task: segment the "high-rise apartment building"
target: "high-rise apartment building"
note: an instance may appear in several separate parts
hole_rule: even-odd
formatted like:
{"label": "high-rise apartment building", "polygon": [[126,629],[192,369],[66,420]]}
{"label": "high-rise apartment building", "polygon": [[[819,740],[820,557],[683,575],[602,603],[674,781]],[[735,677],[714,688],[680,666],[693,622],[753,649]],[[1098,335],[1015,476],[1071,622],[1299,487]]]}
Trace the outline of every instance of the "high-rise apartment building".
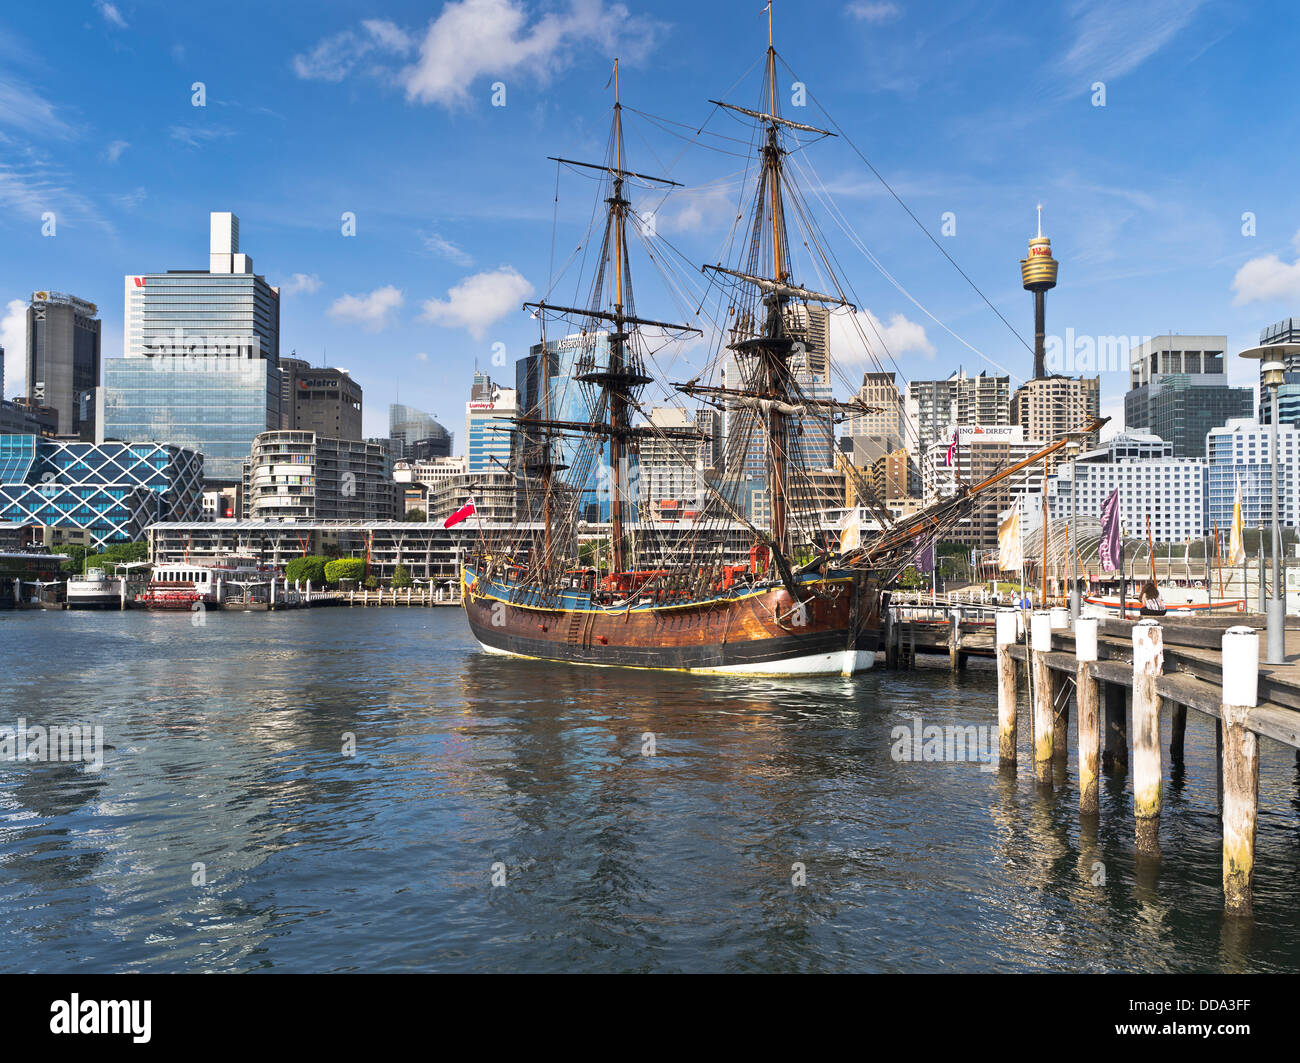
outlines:
{"label": "high-rise apartment building", "polygon": [[[1054,375],[1031,379],[1017,389],[1011,400],[1011,423],[1021,426],[1026,440],[1050,443],[1078,429],[1100,414],[1100,377],[1076,378]],[[1046,472],[1051,473],[1059,463],[1069,456],[1063,448],[1046,459]],[[1093,450],[1099,441],[1099,433],[1093,432],[1079,441],[1084,450]]]}
{"label": "high-rise apartment building", "polygon": [[129,275],[125,278],[124,357],[104,363],[104,416],[97,433],[100,439],[172,442],[203,453],[208,482],[238,482],[255,436],[280,427],[279,291],[253,272],[252,259],[239,251],[239,220],[230,213],[215,213],[211,215],[209,269]]}
{"label": "high-rise apartment building", "polygon": [[[1243,523],[1248,527],[1267,527],[1271,525],[1273,509],[1272,504],[1273,457],[1271,437],[1272,427],[1248,418],[1230,420],[1226,425],[1209,430],[1207,438],[1208,466],[1208,519],[1222,529],[1230,527],[1236,493],[1239,486],[1243,499]],[[1283,423],[1279,418],[1278,431],[1279,469],[1278,487],[1280,524],[1287,528],[1300,526],[1300,427]]]}
{"label": "high-rise apartment building", "polygon": [[86,407],[85,396],[99,386],[101,369],[101,326],[96,305],[68,294],[51,291],[33,292],[27,311],[26,396],[31,404],[53,408],[57,413],[56,434],[61,437],[92,440],[95,432],[93,421],[84,424],[82,415],[85,411],[93,419],[93,403]]}
{"label": "high-rise apartment building", "polygon": [[1226,335],[1160,335],[1145,342],[1131,352],[1130,389],[1125,397],[1125,424],[1128,429],[1146,430],[1173,444],[1173,457],[1206,457],[1206,435],[1211,429],[1224,426],[1230,419],[1249,418],[1253,413],[1254,397],[1252,389],[1229,387],[1225,367]]}
{"label": "high-rise apartment building", "polygon": [[246,519],[287,518],[306,520],[394,520],[396,493],[387,457],[380,446],[360,441],[323,437],[313,432],[276,430],[260,434],[253,443],[249,460],[244,465],[244,505]]}
{"label": "high-rise apartment building", "polygon": [[903,432],[904,398],[896,383],[896,374],[892,372],[867,372],[855,399],[863,404],[878,409],[877,413],[856,413],[849,416],[844,423],[844,434],[853,436],[867,435],[895,441],[894,446],[906,443]]}
{"label": "high-rise apartment building", "polygon": [[915,381],[909,382],[905,404],[905,444],[919,456],[924,454],[931,444],[942,441],[946,445],[952,425],[1006,426],[1010,424],[1010,376],[991,376],[983,372],[973,378],[960,369],[944,380]]}

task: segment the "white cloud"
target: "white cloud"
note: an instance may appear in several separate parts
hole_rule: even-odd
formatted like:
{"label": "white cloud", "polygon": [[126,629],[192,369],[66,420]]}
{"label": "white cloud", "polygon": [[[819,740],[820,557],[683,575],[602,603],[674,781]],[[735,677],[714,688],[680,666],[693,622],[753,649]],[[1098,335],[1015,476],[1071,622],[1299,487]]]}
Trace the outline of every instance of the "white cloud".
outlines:
{"label": "white cloud", "polygon": [[898,18],[901,14],[901,10],[897,4],[890,2],[869,2],[861,1],[849,4],[848,11],[852,16],[870,24],[882,24]]}
{"label": "white cloud", "polygon": [[[1249,260],[1237,272],[1231,284],[1235,293],[1233,304],[1238,306],[1256,302],[1283,300],[1291,302],[1300,301],[1300,258],[1289,264],[1274,253]],[[1300,231],[1293,239],[1293,245],[1300,251]]]}
{"label": "white cloud", "polygon": [[340,82],[349,75],[365,57],[378,53],[399,56],[409,55],[415,44],[407,33],[394,23],[381,20],[366,20],[361,23],[361,32],[347,30],[321,40],[310,53],[297,55],[293,58],[293,69],[300,79]]}
{"label": "white cloud", "polygon": [[322,283],[316,274],[294,273],[288,282],[280,285],[281,294],[297,294],[302,293],[313,294],[321,289]]}
{"label": "white cloud", "polygon": [[873,354],[880,365],[889,368],[891,356],[895,360],[904,355],[913,354],[931,360],[937,351],[928,339],[924,326],[908,319],[901,313],[892,314],[887,324],[869,310],[864,309],[854,313],[840,312],[832,313],[830,320],[830,348],[834,357],[842,363],[865,362]]}
{"label": "white cloud", "polygon": [[436,233],[423,236],[425,247],[433,253],[459,266],[466,267],[472,264],[473,260],[471,256],[457,245]]}
{"label": "white cloud", "polygon": [[235,131],[225,128],[188,125],[174,125],[169,127],[169,134],[172,139],[193,148],[201,147],[204,143],[233,136]]}
{"label": "white cloud", "polygon": [[360,296],[346,294],[335,301],[327,311],[331,317],[361,325],[369,331],[380,331],[390,323],[390,315],[404,304],[404,295],[397,287],[389,285]]}
{"label": "white cloud", "polygon": [[5,370],[4,375],[4,397],[21,394],[25,391],[26,325],[27,303],[20,299],[14,299],[5,304],[5,314],[0,321],[0,344],[4,349]]}
{"label": "white cloud", "polygon": [[483,272],[470,276],[451,288],[446,300],[430,299],[423,303],[421,319],[449,327],[463,327],[476,339],[481,339],[489,326],[511,311],[519,309],[520,305],[534,290],[532,285],[517,271],[511,267],[503,267],[496,270]]}
{"label": "white cloud", "polygon": [[[1119,77],[1133,70],[1158,51],[1195,18],[1205,0],[1146,0],[1140,5],[1127,0],[1074,0],[1068,12],[1075,25],[1075,35],[1058,65],[1071,80],[1107,80]],[[1088,91],[1087,84],[1079,84],[1078,91]]]}
{"label": "white cloud", "polygon": [[415,356],[416,360],[422,362],[428,362],[428,356],[427,352],[418,352]]}
{"label": "white cloud", "polygon": [[7,79],[0,75],[0,124],[19,129],[25,132],[64,137],[70,135],[71,129],[57,115],[53,104],[22,82]]}
{"label": "white cloud", "polygon": [[[533,18],[524,0],[450,0],[421,34],[409,32],[391,22],[363,21],[359,30],[346,30],[320,40],[310,52],[293,57],[293,69],[300,78],[339,82],[358,70],[397,81],[410,101],[451,106],[467,103],[474,83],[484,77],[507,81],[514,76],[541,83],[575,56],[589,54],[644,56],[654,45],[662,26],[646,18],[633,16],[622,3],[605,4],[605,0],[569,0],[565,10],[548,12]],[[384,60],[408,56],[418,45],[419,57],[401,68],[385,66]]]}
{"label": "white cloud", "polygon": [[104,156],[105,160],[111,164],[117,163],[125,150],[130,146],[128,142],[121,140],[114,140],[105,147]]}
{"label": "white cloud", "polygon": [[95,7],[107,23],[122,29],[127,28],[128,24],[118,9],[116,5],[106,0],[96,0]]}
{"label": "white cloud", "polygon": [[409,100],[450,106],[467,102],[473,82],[486,75],[501,81],[517,75],[544,82],[548,74],[563,66],[572,55],[595,51],[610,55],[643,55],[652,48],[660,26],[630,14],[622,3],[606,5],[603,0],[571,0],[567,12],[548,12],[530,23],[528,10],[520,0],[452,0],[430,24],[421,43],[419,59],[399,74]]}

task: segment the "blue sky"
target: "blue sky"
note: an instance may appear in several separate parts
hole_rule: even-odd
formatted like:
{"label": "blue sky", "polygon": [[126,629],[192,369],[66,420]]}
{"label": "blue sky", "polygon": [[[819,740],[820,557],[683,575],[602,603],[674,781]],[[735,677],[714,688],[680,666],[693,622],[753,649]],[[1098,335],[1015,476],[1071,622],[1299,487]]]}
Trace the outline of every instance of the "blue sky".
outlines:
{"label": "blue sky", "polygon": [[[0,16],[0,297],[9,395],[21,385],[21,323],[14,306],[40,287],[69,291],[101,305],[106,356],[121,354],[122,274],[206,265],[207,212],[234,210],[257,271],[282,288],[282,351],[348,368],[365,389],[367,434],[386,434],[387,403],[397,400],[433,411],[460,437],[472,365],[522,356],[537,328],[516,304],[547,289],[551,267],[578,246],[589,221],[594,185],[545,157],[601,158],[609,116],[609,62],[621,55],[631,168],[671,176],[687,186],[655,211],[659,234],[695,262],[717,261],[734,214],[743,159],[721,152],[742,127],[711,112],[710,96],[754,107],[766,27],[759,0],[712,3],[500,0],[196,4],[119,1],[7,6]],[[797,111],[783,70],[785,112],[821,125],[816,99],[1024,338],[1032,340],[1032,307],[1017,274],[1038,201],[1060,265],[1060,286],[1047,298],[1049,335],[1143,337],[1164,332],[1227,333],[1234,348],[1253,344],[1262,325],[1300,312],[1300,211],[1293,160],[1300,133],[1293,76],[1297,15],[1288,3],[1167,2],[1022,3],[776,0],[777,49],[809,91],[808,107]],[[803,156],[871,253],[914,299],[907,299],[830,221],[822,221],[846,275],[907,380],[945,375],[957,366],[1026,375],[1031,356],[909,219],[842,138],[817,144]],[[648,266],[638,274],[641,313],[670,318],[676,308]],[[1126,377],[1103,372],[1103,405],[1115,413]],[[865,366],[862,351],[835,351],[855,373]],[[356,214],[356,237],[342,236],[342,214]],[[493,84],[505,84],[505,106],[492,106]],[[554,297],[573,298],[571,272]],[[54,213],[55,235],[41,234],[46,213]],[[658,199],[638,190],[642,211]],[[948,212],[956,232],[940,236]]]}

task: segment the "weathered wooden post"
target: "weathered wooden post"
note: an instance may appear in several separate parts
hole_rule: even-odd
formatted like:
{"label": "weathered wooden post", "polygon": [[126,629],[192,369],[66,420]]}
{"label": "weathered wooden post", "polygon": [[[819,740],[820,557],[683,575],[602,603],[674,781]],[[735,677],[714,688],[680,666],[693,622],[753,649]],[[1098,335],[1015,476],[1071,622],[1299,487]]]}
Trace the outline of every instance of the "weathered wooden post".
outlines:
{"label": "weathered wooden post", "polygon": [[996,642],[996,662],[998,681],[999,763],[1014,770],[1017,759],[1017,686],[1016,663],[1010,651],[1017,638],[1017,609],[998,609],[995,620]]}
{"label": "weathered wooden post", "polygon": [[1256,734],[1247,728],[1247,716],[1257,704],[1259,637],[1257,632],[1247,627],[1233,627],[1224,632],[1222,643],[1223,675],[1222,679],[1223,701],[1221,709],[1223,728],[1222,774],[1223,880],[1225,907],[1231,912],[1245,914],[1251,913],[1258,796],[1258,740]]}
{"label": "weathered wooden post", "polygon": [[950,615],[949,646],[950,667],[951,671],[956,672],[960,670],[960,629],[962,613],[960,608],[952,607]]}
{"label": "weathered wooden post", "polygon": [[1163,670],[1163,636],[1161,627],[1155,620],[1147,619],[1136,623],[1132,630],[1133,660],[1133,685],[1132,702],[1133,724],[1133,786],[1138,850],[1158,854],[1158,826],[1161,807],[1162,767],[1159,739],[1159,716],[1160,698],[1157,692],[1157,681]]}
{"label": "weathered wooden post", "polygon": [[1053,698],[1053,683],[1046,655],[1051,650],[1052,640],[1050,614],[1044,610],[1031,614],[1031,648],[1033,691],[1033,737],[1035,772],[1039,784],[1050,788],[1054,782],[1052,764],[1054,727]]}
{"label": "weathered wooden post", "polygon": [[1100,752],[1099,703],[1100,695],[1098,680],[1091,674],[1090,665],[1098,659],[1098,620],[1094,617],[1079,616],[1075,625],[1076,681],[1080,802],[1080,813],[1086,815],[1096,815],[1099,809],[1098,784]]}
{"label": "weathered wooden post", "polygon": [[1185,705],[1175,702],[1171,702],[1171,728],[1170,747],[1171,769],[1181,769],[1184,764],[1184,755],[1187,709]]}
{"label": "weathered wooden post", "polygon": [[1103,685],[1103,698],[1105,739],[1103,757],[1103,769],[1108,773],[1124,773],[1128,768],[1128,758],[1127,694],[1123,685],[1111,682]]}

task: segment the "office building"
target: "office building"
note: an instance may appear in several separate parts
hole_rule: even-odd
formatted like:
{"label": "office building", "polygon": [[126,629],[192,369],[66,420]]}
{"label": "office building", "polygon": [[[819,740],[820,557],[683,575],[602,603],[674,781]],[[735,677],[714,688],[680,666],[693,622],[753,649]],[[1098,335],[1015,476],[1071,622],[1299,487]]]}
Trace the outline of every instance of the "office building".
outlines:
{"label": "office building", "polygon": [[307,520],[391,520],[395,515],[395,492],[388,460],[381,448],[361,441],[330,438],[310,432],[276,430],[260,434],[254,441],[251,454],[244,467],[243,506],[247,519],[289,518]]}
{"label": "office building", "polygon": [[99,427],[99,439],[171,442],[203,453],[208,481],[237,483],[255,436],[280,427],[281,381],[279,367],[279,291],[254,272],[250,256],[239,252],[238,219],[228,213],[211,215],[209,269],[130,275],[125,278],[124,358],[104,362],[104,416]]}
{"label": "office building", "polygon": [[[1278,389],[1279,424],[1300,425],[1300,356],[1292,355],[1276,358],[1284,364],[1284,382]],[[1300,318],[1292,317],[1279,321],[1261,330],[1259,345],[1290,343],[1300,343]],[[1259,420],[1265,424],[1271,424],[1272,406],[1270,393],[1264,388],[1259,406]],[[1260,362],[1261,367],[1268,359]]]}
{"label": "office building", "polygon": [[469,472],[499,471],[509,468],[511,453],[511,431],[514,427],[513,419],[518,410],[518,395],[514,389],[498,387],[486,373],[475,370],[470,399],[466,404],[466,456]]}
{"label": "office building", "polygon": [[303,359],[297,358],[295,352],[289,357],[280,357],[279,362],[281,385],[280,414],[280,429],[285,430],[295,429],[293,393],[295,373],[310,371],[310,363]]}
{"label": "office building", "polygon": [[1130,388],[1125,397],[1125,428],[1150,432],[1173,444],[1173,457],[1206,457],[1206,433],[1234,419],[1253,416],[1254,398],[1252,389],[1229,387],[1225,367],[1226,335],[1161,335],[1144,342],[1131,353]]}
{"label": "office building", "polygon": [[51,291],[33,292],[27,311],[26,396],[31,404],[52,408],[57,414],[56,436],[94,440],[94,423],[82,423],[83,397],[99,385],[101,369],[101,326],[96,305],[66,293]]}
{"label": "office building", "polygon": [[312,432],[325,437],[361,442],[362,437],[362,416],[363,394],[361,386],[343,368],[313,368],[297,359],[281,359],[282,392],[281,422],[290,421],[288,429],[301,432]]}
{"label": "office building", "polygon": [[416,459],[417,447],[420,460],[451,455],[453,439],[452,434],[429,414],[415,408],[400,404],[390,404],[389,411],[391,454],[393,460]]}
{"label": "office building", "polygon": [[707,445],[703,440],[686,438],[685,433],[697,426],[694,411],[679,407],[660,407],[649,410],[649,421],[652,426],[667,430],[663,436],[653,435],[641,438],[639,449],[639,475],[638,480],[640,511],[643,519],[655,521],[686,519],[698,513],[705,491],[703,478]]}
{"label": "office building", "polygon": [[0,435],[0,521],[87,530],[96,549],[117,542],[140,541],[145,527],[156,520],[195,520],[202,515],[203,458],[196,452],[172,445],[152,443],[89,443],[27,435]]}
{"label": "office building", "polygon": [[[922,492],[927,504],[952,496],[960,483],[968,486],[980,482],[1040,449],[1039,442],[1024,439],[1023,430],[1017,425],[986,426],[980,425],[947,426],[941,433],[942,439],[926,448],[921,462]],[[945,534],[945,538],[981,549],[993,549],[997,543],[998,515],[1011,507],[1022,494],[1041,492],[1043,473],[1041,463],[1036,463],[982,494],[971,514]],[[958,445],[952,449],[952,465],[948,463],[949,443],[955,431]]]}
{"label": "office building", "polygon": [[[529,354],[516,362],[516,390],[519,416],[586,423],[593,417],[594,385],[580,381],[578,377],[608,363],[609,343],[607,332],[590,332],[570,335],[531,346]],[[573,433],[555,434],[551,438],[550,464],[565,466],[557,477],[580,493],[579,518],[593,523],[609,520],[612,512],[609,442],[582,438]],[[535,428],[515,434],[525,475],[533,476],[538,465],[545,460],[543,434]],[[633,482],[636,455],[630,457],[626,482]],[[630,509],[635,510],[636,498],[632,498]],[[625,518],[635,519],[635,514],[625,513]]]}

